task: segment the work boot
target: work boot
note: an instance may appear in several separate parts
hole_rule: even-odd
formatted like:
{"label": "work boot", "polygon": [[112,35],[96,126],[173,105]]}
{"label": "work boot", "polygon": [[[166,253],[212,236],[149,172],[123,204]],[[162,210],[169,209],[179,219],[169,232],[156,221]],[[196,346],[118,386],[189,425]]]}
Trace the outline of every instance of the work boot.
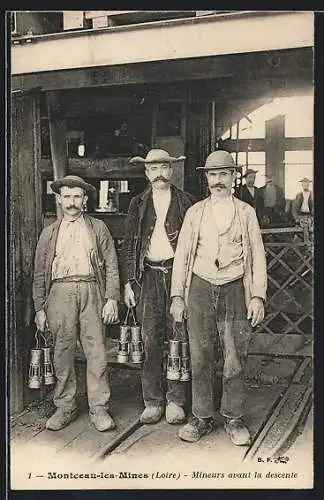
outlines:
{"label": "work boot", "polygon": [[198,441],[205,435],[209,434],[214,428],[214,422],[212,417],[206,418],[200,418],[193,416],[186,425],[185,425],[180,429],[178,434],[179,438],[185,441],[190,442],[194,442]]}
{"label": "work boot", "polygon": [[164,406],[160,406],[148,405],[143,412],[140,417],[140,422],[143,424],[153,424],[158,422],[162,417],[164,413]]}
{"label": "work boot", "polygon": [[46,429],[54,431],[58,431],[69,425],[73,421],[77,418],[78,414],[78,409],[70,410],[61,408],[57,408],[55,412],[47,421],[45,425]]}
{"label": "work boot", "polygon": [[169,402],[167,405],[166,410],[166,421],[170,424],[179,424],[184,422],[185,418],[185,414],[184,409],[180,406],[173,402]]}
{"label": "work boot", "polygon": [[234,445],[241,446],[246,446],[250,444],[251,440],[250,433],[248,429],[244,424],[241,418],[235,418],[233,419],[225,418],[224,425],[225,430],[229,436]]}
{"label": "work boot", "polygon": [[98,410],[96,411],[90,411],[89,415],[90,419],[91,422],[98,431],[102,432],[110,430],[113,430],[116,426],[116,425],[112,417],[104,410]]}

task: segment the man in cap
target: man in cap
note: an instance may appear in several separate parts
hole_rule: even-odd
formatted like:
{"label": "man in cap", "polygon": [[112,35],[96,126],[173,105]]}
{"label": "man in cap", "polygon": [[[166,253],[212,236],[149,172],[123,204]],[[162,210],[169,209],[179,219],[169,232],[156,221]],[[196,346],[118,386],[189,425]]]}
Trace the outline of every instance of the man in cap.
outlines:
{"label": "man in cap", "polygon": [[[165,409],[163,362],[163,349],[164,341],[172,337],[172,319],[169,312],[170,304],[170,287],[173,259],[178,237],[185,213],[194,201],[191,195],[184,192],[171,183],[173,165],[185,159],[183,156],[176,158],[163,149],[151,149],[145,158],[136,156],[130,162],[145,165],[145,174],[149,182],[149,187],[131,200],[125,225],[125,236],[122,254],[122,280],[125,287],[124,298],[126,306],[130,308],[137,306],[137,314],[142,326],[142,335],[145,354],[141,372],[143,397],[145,408],[140,418],[142,423],[149,424],[158,422],[163,416]],[[168,381],[166,399],[166,419],[170,424],[184,422],[185,413],[183,408],[185,404],[185,383],[177,381]]]}
{"label": "man in cap", "polygon": [[299,221],[301,217],[310,216],[313,214],[313,199],[312,194],[309,188],[312,181],[306,177],[299,181],[301,184],[303,190],[297,193],[296,197],[292,204],[292,213],[295,221]]}
{"label": "man in cap", "polygon": [[263,211],[263,199],[260,193],[260,189],[255,186],[255,182],[257,170],[250,169],[248,168],[245,173],[243,177],[245,178],[245,184],[241,186],[240,194],[239,198],[253,207],[256,211],[258,219],[260,218]]}
{"label": "man in cap", "polygon": [[189,442],[198,441],[201,437],[213,430],[215,413],[214,390],[216,347],[220,345],[224,359],[220,413],[224,418],[225,429],[233,443],[237,445],[247,445],[250,441],[249,431],[242,419],[244,415],[244,370],[252,329],[263,320],[267,284],[266,259],[260,230],[255,211],[251,206],[232,196],[231,192],[236,173],[235,165],[232,156],[226,151],[218,150],[208,156],[204,167],[197,167],[205,171],[210,193],[209,197],[195,204],[187,211],[180,234],[174,260],[171,289],[172,306],[171,311],[175,321],[180,321],[186,315],[190,349],[192,374],[192,419],[179,430],[179,438]]}
{"label": "man in cap", "polygon": [[96,189],[78,176],[69,175],[52,183],[51,188],[56,194],[64,217],[43,229],[36,248],[33,287],[33,297],[36,314],[35,321],[38,329],[42,331],[49,329],[54,339],[54,367],[57,380],[54,390],[54,403],[57,409],[45,424],[48,430],[61,430],[79,415],[75,398],[76,393],[75,356],[77,338],[81,342],[87,363],[87,388],[90,420],[97,430],[104,431],[115,428],[115,424],[108,412],[110,392],[107,376],[107,363],[104,339],[104,323],[114,323],[118,316],[118,301],[120,297],[120,289],[117,257],[112,236],[104,223],[83,213],[88,195]]}

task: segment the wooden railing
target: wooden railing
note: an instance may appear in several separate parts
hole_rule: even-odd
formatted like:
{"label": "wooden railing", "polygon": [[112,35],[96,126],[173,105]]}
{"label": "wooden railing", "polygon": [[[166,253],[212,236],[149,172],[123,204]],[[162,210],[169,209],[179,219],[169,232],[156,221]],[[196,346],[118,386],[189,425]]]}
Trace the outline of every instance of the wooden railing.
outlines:
{"label": "wooden railing", "polygon": [[313,229],[311,220],[304,220],[299,227],[287,228],[266,229],[262,230],[262,234],[266,252],[268,277],[268,288],[265,309],[265,319],[256,331],[266,333],[312,335],[313,331]]}

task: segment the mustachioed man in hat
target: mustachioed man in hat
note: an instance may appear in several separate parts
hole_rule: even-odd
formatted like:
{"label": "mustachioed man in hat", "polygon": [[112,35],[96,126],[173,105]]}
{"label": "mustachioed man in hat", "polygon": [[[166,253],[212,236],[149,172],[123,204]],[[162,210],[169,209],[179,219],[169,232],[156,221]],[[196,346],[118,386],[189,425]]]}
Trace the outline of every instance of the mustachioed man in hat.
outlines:
{"label": "mustachioed man in hat", "polygon": [[256,211],[257,216],[260,221],[263,211],[263,198],[258,187],[255,186],[255,182],[257,171],[252,169],[248,168],[245,173],[243,177],[245,179],[245,183],[240,190],[240,194],[239,198],[253,207]]}
{"label": "mustachioed man in hat", "polygon": [[209,197],[195,204],[187,211],[180,233],[174,260],[171,290],[171,313],[177,322],[185,315],[187,319],[192,375],[192,419],[179,430],[179,438],[189,442],[198,441],[201,437],[213,430],[213,418],[216,413],[214,398],[214,368],[216,359],[217,345],[221,346],[224,361],[222,382],[223,387],[220,412],[224,419],[225,429],[234,445],[248,445],[250,441],[249,431],[242,419],[244,415],[244,369],[252,330],[263,318],[267,284],[266,259],[260,229],[255,211],[250,205],[232,196],[232,186],[237,172],[231,153],[219,149],[208,156],[204,166],[199,168],[205,171],[210,193]]}
{"label": "mustachioed man in hat", "polygon": [[116,425],[108,412],[110,395],[110,388],[107,379],[107,363],[104,339],[104,323],[116,322],[118,315],[118,302],[120,298],[120,289],[117,257],[112,236],[104,223],[83,213],[88,196],[96,189],[78,176],[69,175],[52,183],[51,187],[57,197],[62,210],[62,219],[44,228],[37,243],[34,268],[33,297],[36,314],[35,321],[38,329],[44,331],[48,328],[54,337],[54,367],[57,380],[54,390],[54,401],[56,411],[46,423],[46,428],[53,431],[62,429],[77,417],[75,359],[77,339],[80,340],[87,361],[87,389],[90,419],[97,430],[102,431],[113,429]]}
{"label": "mustachioed man in hat", "polygon": [[296,195],[295,199],[292,204],[292,213],[296,222],[302,217],[309,216],[313,215],[313,198],[312,193],[310,189],[310,184],[312,183],[311,179],[305,177],[299,181],[301,184],[302,190]]}
{"label": "mustachioed man in hat", "polygon": [[158,422],[166,410],[166,420],[173,424],[183,422],[185,417],[184,407],[185,403],[185,383],[177,381],[168,381],[166,398],[164,393],[163,352],[164,339],[172,338],[172,319],[169,312],[170,304],[170,288],[173,260],[179,233],[185,213],[194,201],[191,195],[184,192],[171,183],[173,166],[184,160],[184,156],[176,158],[163,149],[151,149],[145,158],[135,157],[131,159],[131,163],[144,165],[149,187],[131,200],[125,225],[125,236],[122,253],[122,279],[124,286],[124,299],[127,307],[136,307],[137,316],[142,325],[142,335],[144,346],[144,360],[141,373],[143,397],[145,408],[140,418],[142,423],[151,424]]}

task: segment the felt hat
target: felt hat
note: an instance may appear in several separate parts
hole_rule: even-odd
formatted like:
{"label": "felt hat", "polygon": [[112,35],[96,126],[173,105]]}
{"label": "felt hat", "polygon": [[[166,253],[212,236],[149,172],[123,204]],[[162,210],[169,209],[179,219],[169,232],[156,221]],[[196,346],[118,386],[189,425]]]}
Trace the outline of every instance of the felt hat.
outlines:
{"label": "felt hat", "polygon": [[207,170],[210,170],[226,168],[236,168],[236,165],[232,156],[229,152],[221,150],[217,150],[209,154],[207,158],[204,166],[199,166],[195,169]]}
{"label": "felt hat", "polygon": [[84,181],[81,177],[73,175],[68,175],[64,177],[53,182],[50,187],[51,187],[52,191],[58,194],[60,193],[60,189],[61,187],[66,186],[70,188],[79,187],[85,190],[88,194],[92,193],[96,191],[96,188],[90,184]]}
{"label": "felt hat", "polygon": [[147,154],[145,158],[140,156],[136,156],[130,159],[130,163],[152,164],[157,163],[170,163],[168,164],[179,162],[187,158],[184,156],[175,157],[171,156],[168,152],[162,149],[151,149]]}
{"label": "felt hat", "polygon": [[311,182],[313,181],[311,180],[306,177],[302,179],[298,182],[312,183]]}
{"label": "felt hat", "polygon": [[247,169],[244,175],[243,176],[243,177],[247,177],[248,175],[253,174],[255,175],[258,171],[259,170]]}

